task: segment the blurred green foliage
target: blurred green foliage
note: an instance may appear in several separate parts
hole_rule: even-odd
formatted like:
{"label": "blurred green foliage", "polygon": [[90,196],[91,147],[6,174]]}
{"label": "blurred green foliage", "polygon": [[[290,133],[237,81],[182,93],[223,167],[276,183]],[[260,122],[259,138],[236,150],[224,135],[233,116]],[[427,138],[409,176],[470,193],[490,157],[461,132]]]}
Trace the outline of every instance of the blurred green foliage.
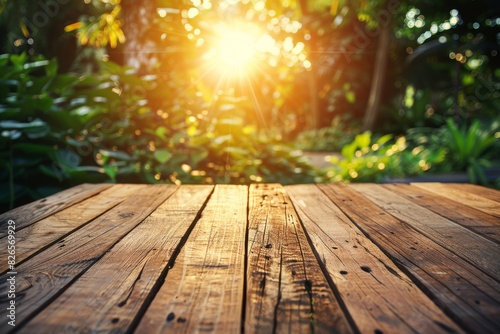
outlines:
{"label": "blurred green foliage", "polygon": [[333,166],[327,170],[327,181],[334,182],[379,182],[388,177],[402,177],[418,175],[430,169],[436,164],[442,163],[445,158],[445,149],[429,149],[423,146],[409,147],[405,137],[401,136],[396,139],[391,135],[385,135],[378,138],[374,139],[371,132],[365,132],[356,136],[354,140],[349,144],[344,146],[341,152],[342,159],[335,157],[331,159]]}
{"label": "blurred green foliage", "polygon": [[458,171],[467,172],[470,181],[474,183],[479,183],[487,185],[492,184],[494,180],[488,180],[486,176],[486,169],[500,165],[500,119],[497,118],[487,122],[482,122],[476,119],[472,120],[470,124],[459,124],[451,118],[447,119],[445,124],[437,128],[415,128],[408,130],[406,137],[412,146],[422,146],[434,151],[440,150],[445,150],[446,155],[444,160],[433,168],[435,173]]}
{"label": "blurred green foliage", "polygon": [[391,135],[384,135],[375,140],[370,131],[357,135],[353,141],[342,148],[342,158],[335,157],[330,160],[332,167],[327,169],[326,180],[337,182],[379,182],[390,178],[417,176],[425,172],[437,174],[451,172],[467,172],[470,182],[488,185],[495,185],[499,180],[489,180],[486,175],[487,168],[500,165],[500,119],[483,125],[479,120],[473,120],[469,126],[464,125],[460,126],[450,117],[444,125],[438,128],[413,128],[408,130],[404,136],[400,136],[396,139]]}
{"label": "blurred green foliage", "polygon": [[486,184],[488,181],[485,175],[484,168],[492,166],[494,160],[497,164],[500,156],[500,140],[498,132],[500,129],[500,121],[498,120],[489,124],[489,129],[482,127],[479,120],[473,120],[468,128],[464,125],[460,127],[449,118],[446,125],[447,133],[446,142],[448,143],[450,164],[457,169],[466,170],[469,176],[469,180],[474,183],[481,183]]}
{"label": "blurred green foliage", "polygon": [[[0,182],[3,190],[0,205],[5,208],[55,192],[72,185],[84,182],[161,182],[230,183],[275,182],[284,183],[313,182],[316,172],[301,156],[301,152],[283,143],[280,137],[260,134],[254,126],[245,125],[242,117],[238,117],[238,101],[231,96],[221,97],[215,108],[216,118],[206,117],[206,111],[194,114],[192,110],[151,111],[147,97],[165,95],[164,91],[157,91],[156,76],[137,77],[133,70],[108,62],[103,64],[100,73],[86,75],[58,74],[56,60],[47,60],[40,56],[33,58],[24,54],[18,55],[1,55],[0,60],[0,163],[2,167]],[[198,108],[204,108],[201,101]]]}
{"label": "blurred green foliage", "polygon": [[331,126],[322,128],[316,130],[302,131],[297,137],[295,141],[295,145],[302,150],[309,151],[340,152],[344,146],[352,142],[356,134],[360,133],[359,126],[347,116],[342,117],[341,116],[333,118]]}
{"label": "blurred green foliage", "polygon": [[[85,87],[85,80],[73,75],[65,74],[57,74],[57,63],[53,60],[47,60],[40,56],[32,58],[23,53],[19,55],[0,55],[0,162],[1,166],[0,183],[3,190],[0,199],[1,206],[5,209],[7,202],[9,207],[26,200],[43,196],[75,183],[89,181],[93,178],[85,172],[89,170],[80,168],[82,157],[70,149],[66,139],[83,130],[88,117],[81,111],[92,108],[92,102],[81,96],[75,86]],[[69,181],[68,172],[73,176],[72,182]]]}

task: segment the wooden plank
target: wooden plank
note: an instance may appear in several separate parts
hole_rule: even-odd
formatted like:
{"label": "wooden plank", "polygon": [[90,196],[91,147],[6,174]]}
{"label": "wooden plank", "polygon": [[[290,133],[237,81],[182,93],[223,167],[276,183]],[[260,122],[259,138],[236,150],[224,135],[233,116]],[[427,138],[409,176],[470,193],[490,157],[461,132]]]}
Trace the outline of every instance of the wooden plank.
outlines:
{"label": "wooden plank", "polygon": [[0,238],[7,236],[7,227],[8,220],[14,220],[16,223],[16,230],[18,231],[32,224],[37,221],[47,217],[65,208],[75,204],[95,195],[111,186],[111,184],[83,184],[70,188],[53,195],[33,202],[14,209],[0,215]]}
{"label": "wooden plank", "polygon": [[342,310],[311,249],[306,236],[290,201],[283,187],[279,185],[269,184],[265,185],[251,185],[249,199],[249,219],[247,289],[244,333],[349,333],[353,331]]}
{"label": "wooden plank", "polygon": [[[28,226],[20,231],[16,231],[16,265],[20,265],[25,260],[35,253],[48,247],[64,236],[102,214],[124,200],[128,196],[139,189],[140,185],[116,185],[92,197],[86,199],[81,202],[60,211],[50,216]],[[8,269],[8,263],[5,261],[0,263],[0,273],[4,274]],[[0,258],[7,258],[7,247],[0,248]],[[0,239],[0,244],[7,244],[6,237]]]}
{"label": "wooden plank", "polygon": [[500,204],[497,202],[492,200],[461,189],[452,187],[447,184],[437,183],[412,183],[413,186],[416,186],[450,199],[484,212],[493,216],[500,218]]}
{"label": "wooden plank", "polygon": [[197,223],[175,261],[175,265],[169,271],[164,283],[136,329],[135,333],[198,333],[202,332],[225,333],[237,333],[241,332],[242,311],[244,299],[245,243],[247,219],[247,200],[248,192],[246,186],[238,186],[218,185],[202,213],[202,217]]}
{"label": "wooden plank", "polygon": [[493,278],[500,279],[500,246],[489,240],[429,210],[417,205],[406,199],[378,185],[362,184],[353,184],[350,186],[361,193],[390,214],[402,221],[408,224],[440,245],[450,250],[457,255],[467,260]]}
{"label": "wooden plank", "polygon": [[[123,333],[128,331],[147,305],[147,298],[154,294],[172,263],[172,257],[179,249],[188,231],[195,221],[214,186],[183,186],[161,205],[139,225],[122,239],[60,296],[22,328],[21,332],[26,333],[45,332],[49,333],[72,332],[99,333],[110,332]],[[161,315],[161,320],[165,323],[166,316]],[[243,225],[242,237],[243,239],[245,226]]]}
{"label": "wooden plank", "polygon": [[383,187],[400,195],[414,203],[432,211],[485,237],[497,243],[500,243],[500,219],[487,214],[483,212],[441,196],[438,196],[434,193],[423,190],[422,188],[403,184],[388,184]]}
{"label": "wooden plank", "polygon": [[332,280],[358,329],[362,333],[419,333],[423,332],[442,333],[450,333],[450,328],[456,333],[462,332],[408,277],[372,242],[367,238],[331,200],[315,185],[286,186],[301,220],[311,240],[316,253]]}
{"label": "wooden plank", "polygon": [[494,279],[480,271],[474,266],[415,230],[409,225],[399,220],[347,185],[318,185],[328,197],[381,249],[404,271],[411,277],[414,282],[429,295],[440,308],[458,324],[471,333],[498,333],[500,329],[500,288],[498,280]]}
{"label": "wooden plank", "polygon": [[489,199],[500,203],[500,190],[496,189],[488,188],[484,186],[480,186],[475,184],[471,184],[466,183],[462,184],[448,184],[448,187],[451,187],[455,189],[459,189],[476,195],[479,196],[484,197]]}
{"label": "wooden plank", "polygon": [[[16,325],[20,325],[38,312],[49,302],[59,295],[76,279],[105,254],[109,249],[134,228],[172,194],[178,187],[167,185],[144,185],[135,194],[112,209],[57,243],[23,263],[17,268]],[[0,322],[0,333],[8,333],[13,329],[4,322]],[[6,275],[1,275],[0,280],[0,291],[6,291]],[[5,301],[6,296],[0,296],[0,303]],[[4,309],[0,314],[2,318],[6,318]]]}

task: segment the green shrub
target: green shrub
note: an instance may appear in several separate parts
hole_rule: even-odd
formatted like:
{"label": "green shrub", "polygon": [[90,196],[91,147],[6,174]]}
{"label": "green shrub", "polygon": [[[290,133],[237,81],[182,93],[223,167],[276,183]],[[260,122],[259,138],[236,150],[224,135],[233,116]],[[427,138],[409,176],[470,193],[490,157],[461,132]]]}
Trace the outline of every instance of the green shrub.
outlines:
{"label": "green shrub", "polygon": [[417,175],[429,170],[435,165],[443,161],[445,154],[445,150],[429,150],[422,146],[418,146],[410,149],[404,136],[394,139],[392,135],[384,135],[376,140],[372,139],[372,132],[366,132],[356,136],[353,142],[343,147],[342,152],[343,159],[339,159],[335,157],[331,159],[333,165],[327,172],[325,180],[331,182],[378,182],[387,177],[400,177]]}
{"label": "green shrub", "polygon": [[446,120],[446,124],[437,129],[427,128],[419,128],[409,129],[407,137],[412,143],[423,145],[431,150],[444,149],[446,153],[446,158],[434,169],[438,172],[447,172],[452,171],[467,172],[470,182],[488,184],[485,173],[486,168],[499,165],[500,149],[500,119],[494,120],[487,124],[483,123],[476,119],[472,121],[470,125],[463,124],[459,126],[452,118]]}
{"label": "green shrub", "polygon": [[359,130],[357,125],[353,125],[347,117],[335,117],[331,126],[315,130],[305,131],[299,134],[296,141],[296,146],[302,150],[310,151],[339,152],[344,146],[348,144],[354,139],[355,135]]}
{"label": "green shrub", "polygon": [[0,205],[3,209],[10,208],[17,204],[58,191],[73,184],[97,180],[101,182],[104,178],[93,179],[87,172],[89,167],[81,168],[82,157],[75,153],[67,143],[67,139],[83,129],[85,118],[80,115],[82,99],[75,90],[76,85],[83,83],[79,76],[57,73],[57,64],[53,61],[38,57],[31,59],[25,54],[19,55],[0,55],[0,164],[1,168],[0,179],[1,188],[7,190],[1,194]]}
{"label": "green shrub", "polygon": [[470,183],[481,183],[487,185],[488,181],[485,174],[485,168],[499,165],[500,149],[500,137],[499,133],[500,121],[494,121],[486,125],[477,120],[472,121],[471,126],[459,126],[452,119],[448,119],[445,125],[439,128],[413,128],[408,130],[405,136],[394,139],[392,135],[385,135],[374,141],[370,132],[366,132],[356,136],[353,142],[343,147],[342,152],[343,159],[332,158],[332,167],[328,170],[324,180],[328,181],[367,182],[377,182],[390,177],[408,177],[431,172],[436,174],[450,172],[467,172]]}

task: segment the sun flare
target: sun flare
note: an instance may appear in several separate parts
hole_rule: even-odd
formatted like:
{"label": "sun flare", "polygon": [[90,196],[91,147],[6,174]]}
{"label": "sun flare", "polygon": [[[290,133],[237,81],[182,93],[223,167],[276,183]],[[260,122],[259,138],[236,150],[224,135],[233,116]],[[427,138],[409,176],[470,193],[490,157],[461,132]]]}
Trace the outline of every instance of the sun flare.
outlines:
{"label": "sun flare", "polygon": [[217,55],[221,62],[234,69],[245,67],[253,58],[255,51],[255,38],[249,32],[241,30],[233,30],[231,31],[227,31],[219,40],[217,48]]}
{"label": "sun flare", "polygon": [[216,27],[216,33],[213,39],[213,48],[210,57],[215,67],[226,76],[239,75],[246,73],[254,66],[257,55],[257,42],[261,32],[255,26],[249,25],[225,24],[221,24]]}

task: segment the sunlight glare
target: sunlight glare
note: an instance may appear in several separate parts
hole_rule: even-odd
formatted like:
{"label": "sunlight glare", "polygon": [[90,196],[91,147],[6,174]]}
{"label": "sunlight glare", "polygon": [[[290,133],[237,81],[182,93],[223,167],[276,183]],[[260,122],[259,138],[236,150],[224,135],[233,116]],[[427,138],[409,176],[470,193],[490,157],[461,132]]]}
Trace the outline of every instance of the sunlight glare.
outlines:
{"label": "sunlight glare", "polygon": [[250,33],[244,30],[236,29],[229,30],[227,27],[226,30],[220,37],[217,47],[217,54],[221,66],[227,66],[231,68],[231,70],[244,70],[247,65],[251,62],[254,56],[256,43],[255,37]]}

